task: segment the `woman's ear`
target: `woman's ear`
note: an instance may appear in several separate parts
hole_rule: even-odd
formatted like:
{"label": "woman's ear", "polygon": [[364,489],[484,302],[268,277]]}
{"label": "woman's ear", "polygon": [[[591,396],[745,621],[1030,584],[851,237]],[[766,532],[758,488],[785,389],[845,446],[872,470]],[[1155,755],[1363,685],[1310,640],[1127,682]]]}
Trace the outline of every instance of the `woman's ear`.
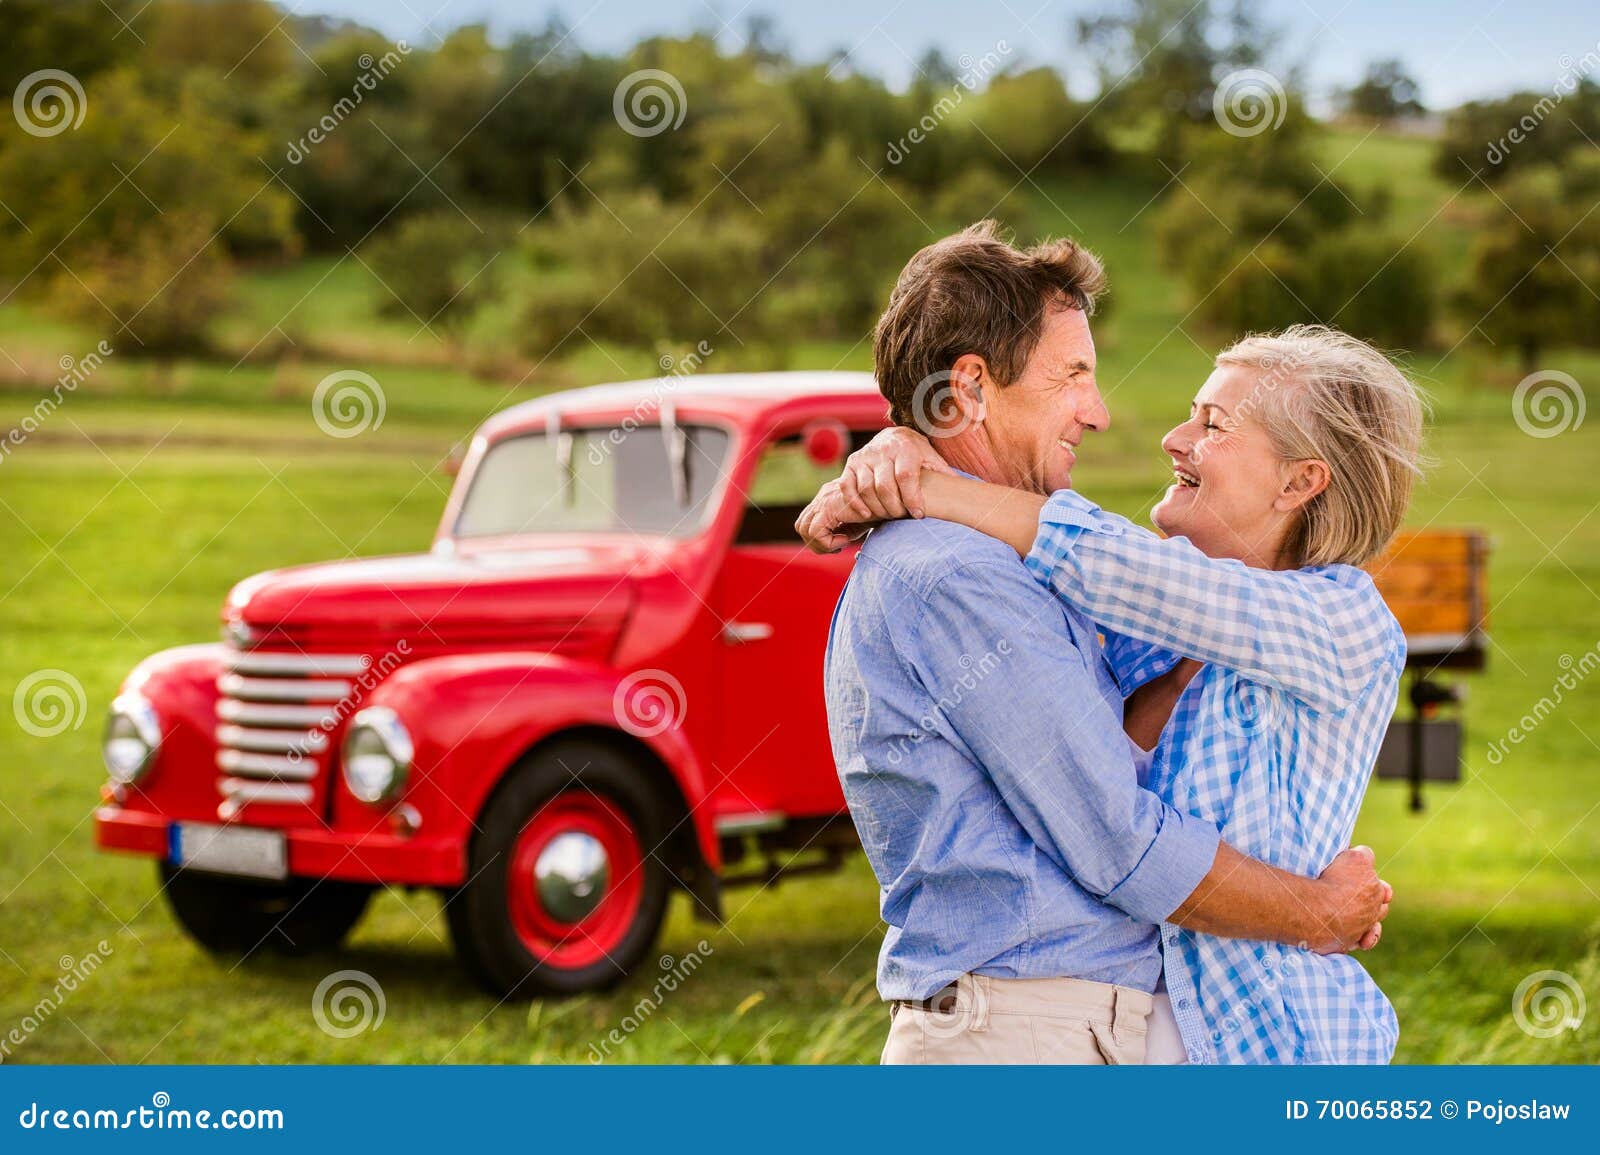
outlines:
{"label": "woman's ear", "polygon": [[987,364],[983,357],[976,354],[964,354],[956,360],[951,369],[950,384],[951,393],[961,417],[961,424],[963,428],[982,423],[986,415],[986,406],[983,388],[986,381],[990,379]]}
{"label": "woman's ear", "polygon": [[1273,506],[1281,512],[1292,512],[1302,508],[1326,489],[1331,479],[1331,471],[1325,462],[1319,459],[1310,459],[1288,463],[1283,467],[1281,487]]}

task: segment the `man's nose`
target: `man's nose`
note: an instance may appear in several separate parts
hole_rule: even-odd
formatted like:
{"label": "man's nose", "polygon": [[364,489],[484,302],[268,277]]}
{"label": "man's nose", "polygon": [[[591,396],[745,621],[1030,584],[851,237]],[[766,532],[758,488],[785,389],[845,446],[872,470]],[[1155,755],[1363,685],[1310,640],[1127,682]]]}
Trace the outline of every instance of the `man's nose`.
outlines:
{"label": "man's nose", "polygon": [[1079,422],[1086,428],[1102,431],[1108,429],[1110,422],[1110,414],[1096,384],[1090,388],[1080,407]]}

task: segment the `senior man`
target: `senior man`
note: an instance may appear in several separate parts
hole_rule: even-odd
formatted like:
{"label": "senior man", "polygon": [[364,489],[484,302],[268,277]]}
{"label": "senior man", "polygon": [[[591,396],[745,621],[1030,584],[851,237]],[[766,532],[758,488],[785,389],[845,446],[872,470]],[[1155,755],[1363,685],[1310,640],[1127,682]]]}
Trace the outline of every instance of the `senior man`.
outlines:
{"label": "senior man", "polygon": [[[1301,944],[1326,952],[1374,944],[1390,895],[1365,847],[1343,853],[1318,880],[1292,875],[1240,854],[1221,841],[1217,827],[1174,809],[1142,787],[1122,727],[1122,698],[1101,653],[1095,626],[1035,581],[1008,546],[954,523],[922,519],[892,521],[870,534],[836,610],[825,663],[830,736],[846,799],[877,879],[887,932],[879,960],[877,988],[892,1010],[884,1063],[1143,1063],[1146,1027],[1161,966],[1156,924],[1166,921],[1209,934]],[[1098,386],[1089,317],[1105,276],[1096,258],[1069,240],[1020,251],[987,221],[922,249],[903,270],[875,333],[875,371],[895,423],[927,432],[947,465],[978,478],[1045,494],[1069,487],[1080,439],[1110,423]],[[847,540],[839,526],[816,526],[813,506],[798,528],[827,547]]]}

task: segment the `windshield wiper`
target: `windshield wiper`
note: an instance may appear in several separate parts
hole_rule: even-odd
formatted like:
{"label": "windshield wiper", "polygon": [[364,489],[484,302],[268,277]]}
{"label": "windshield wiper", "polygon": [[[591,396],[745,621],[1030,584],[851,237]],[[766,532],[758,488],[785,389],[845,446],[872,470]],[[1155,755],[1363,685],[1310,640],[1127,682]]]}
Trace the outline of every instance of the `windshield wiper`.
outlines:
{"label": "windshield wiper", "polygon": [[547,436],[555,443],[559,480],[559,495],[567,507],[572,507],[576,501],[576,477],[573,463],[574,439],[573,432],[561,429],[561,413],[553,410],[547,417]]}
{"label": "windshield wiper", "polygon": [[674,497],[680,509],[689,506],[690,483],[687,433],[677,424],[674,404],[669,400],[661,404],[661,425],[669,460]]}

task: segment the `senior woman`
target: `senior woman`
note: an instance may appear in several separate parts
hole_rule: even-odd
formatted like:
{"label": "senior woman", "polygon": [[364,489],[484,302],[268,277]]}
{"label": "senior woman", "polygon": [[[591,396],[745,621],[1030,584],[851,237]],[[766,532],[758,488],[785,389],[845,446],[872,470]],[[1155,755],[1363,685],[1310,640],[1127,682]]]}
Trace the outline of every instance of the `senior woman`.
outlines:
{"label": "senior woman", "polygon": [[[1147,785],[1175,807],[1217,823],[1230,844],[1274,866],[1314,877],[1348,844],[1396,697],[1405,655],[1404,635],[1361,565],[1379,554],[1401,523],[1417,472],[1423,405],[1407,377],[1376,349],[1346,334],[1320,326],[1297,326],[1277,334],[1247,337],[1222,353],[1184,420],[1162,439],[1175,479],[1150,516],[1164,539],[1068,490],[1045,497],[959,476],[912,430],[889,430],[851,458],[841,479],[824,488],[798,526],[814,549],[832,550],[863,532],[861,525],[909,513],[960,522],[1013,545],[1037,579],[1093,619],[1105,634],[1105,655],[1126,698],[1125,726]],[[1149,1062],[1382,1063],[1392,1056],[1399,1029],[1392,1006],[1355,958],[1226,938],[1162,926],[1164,972],[1149,1035]]]}

